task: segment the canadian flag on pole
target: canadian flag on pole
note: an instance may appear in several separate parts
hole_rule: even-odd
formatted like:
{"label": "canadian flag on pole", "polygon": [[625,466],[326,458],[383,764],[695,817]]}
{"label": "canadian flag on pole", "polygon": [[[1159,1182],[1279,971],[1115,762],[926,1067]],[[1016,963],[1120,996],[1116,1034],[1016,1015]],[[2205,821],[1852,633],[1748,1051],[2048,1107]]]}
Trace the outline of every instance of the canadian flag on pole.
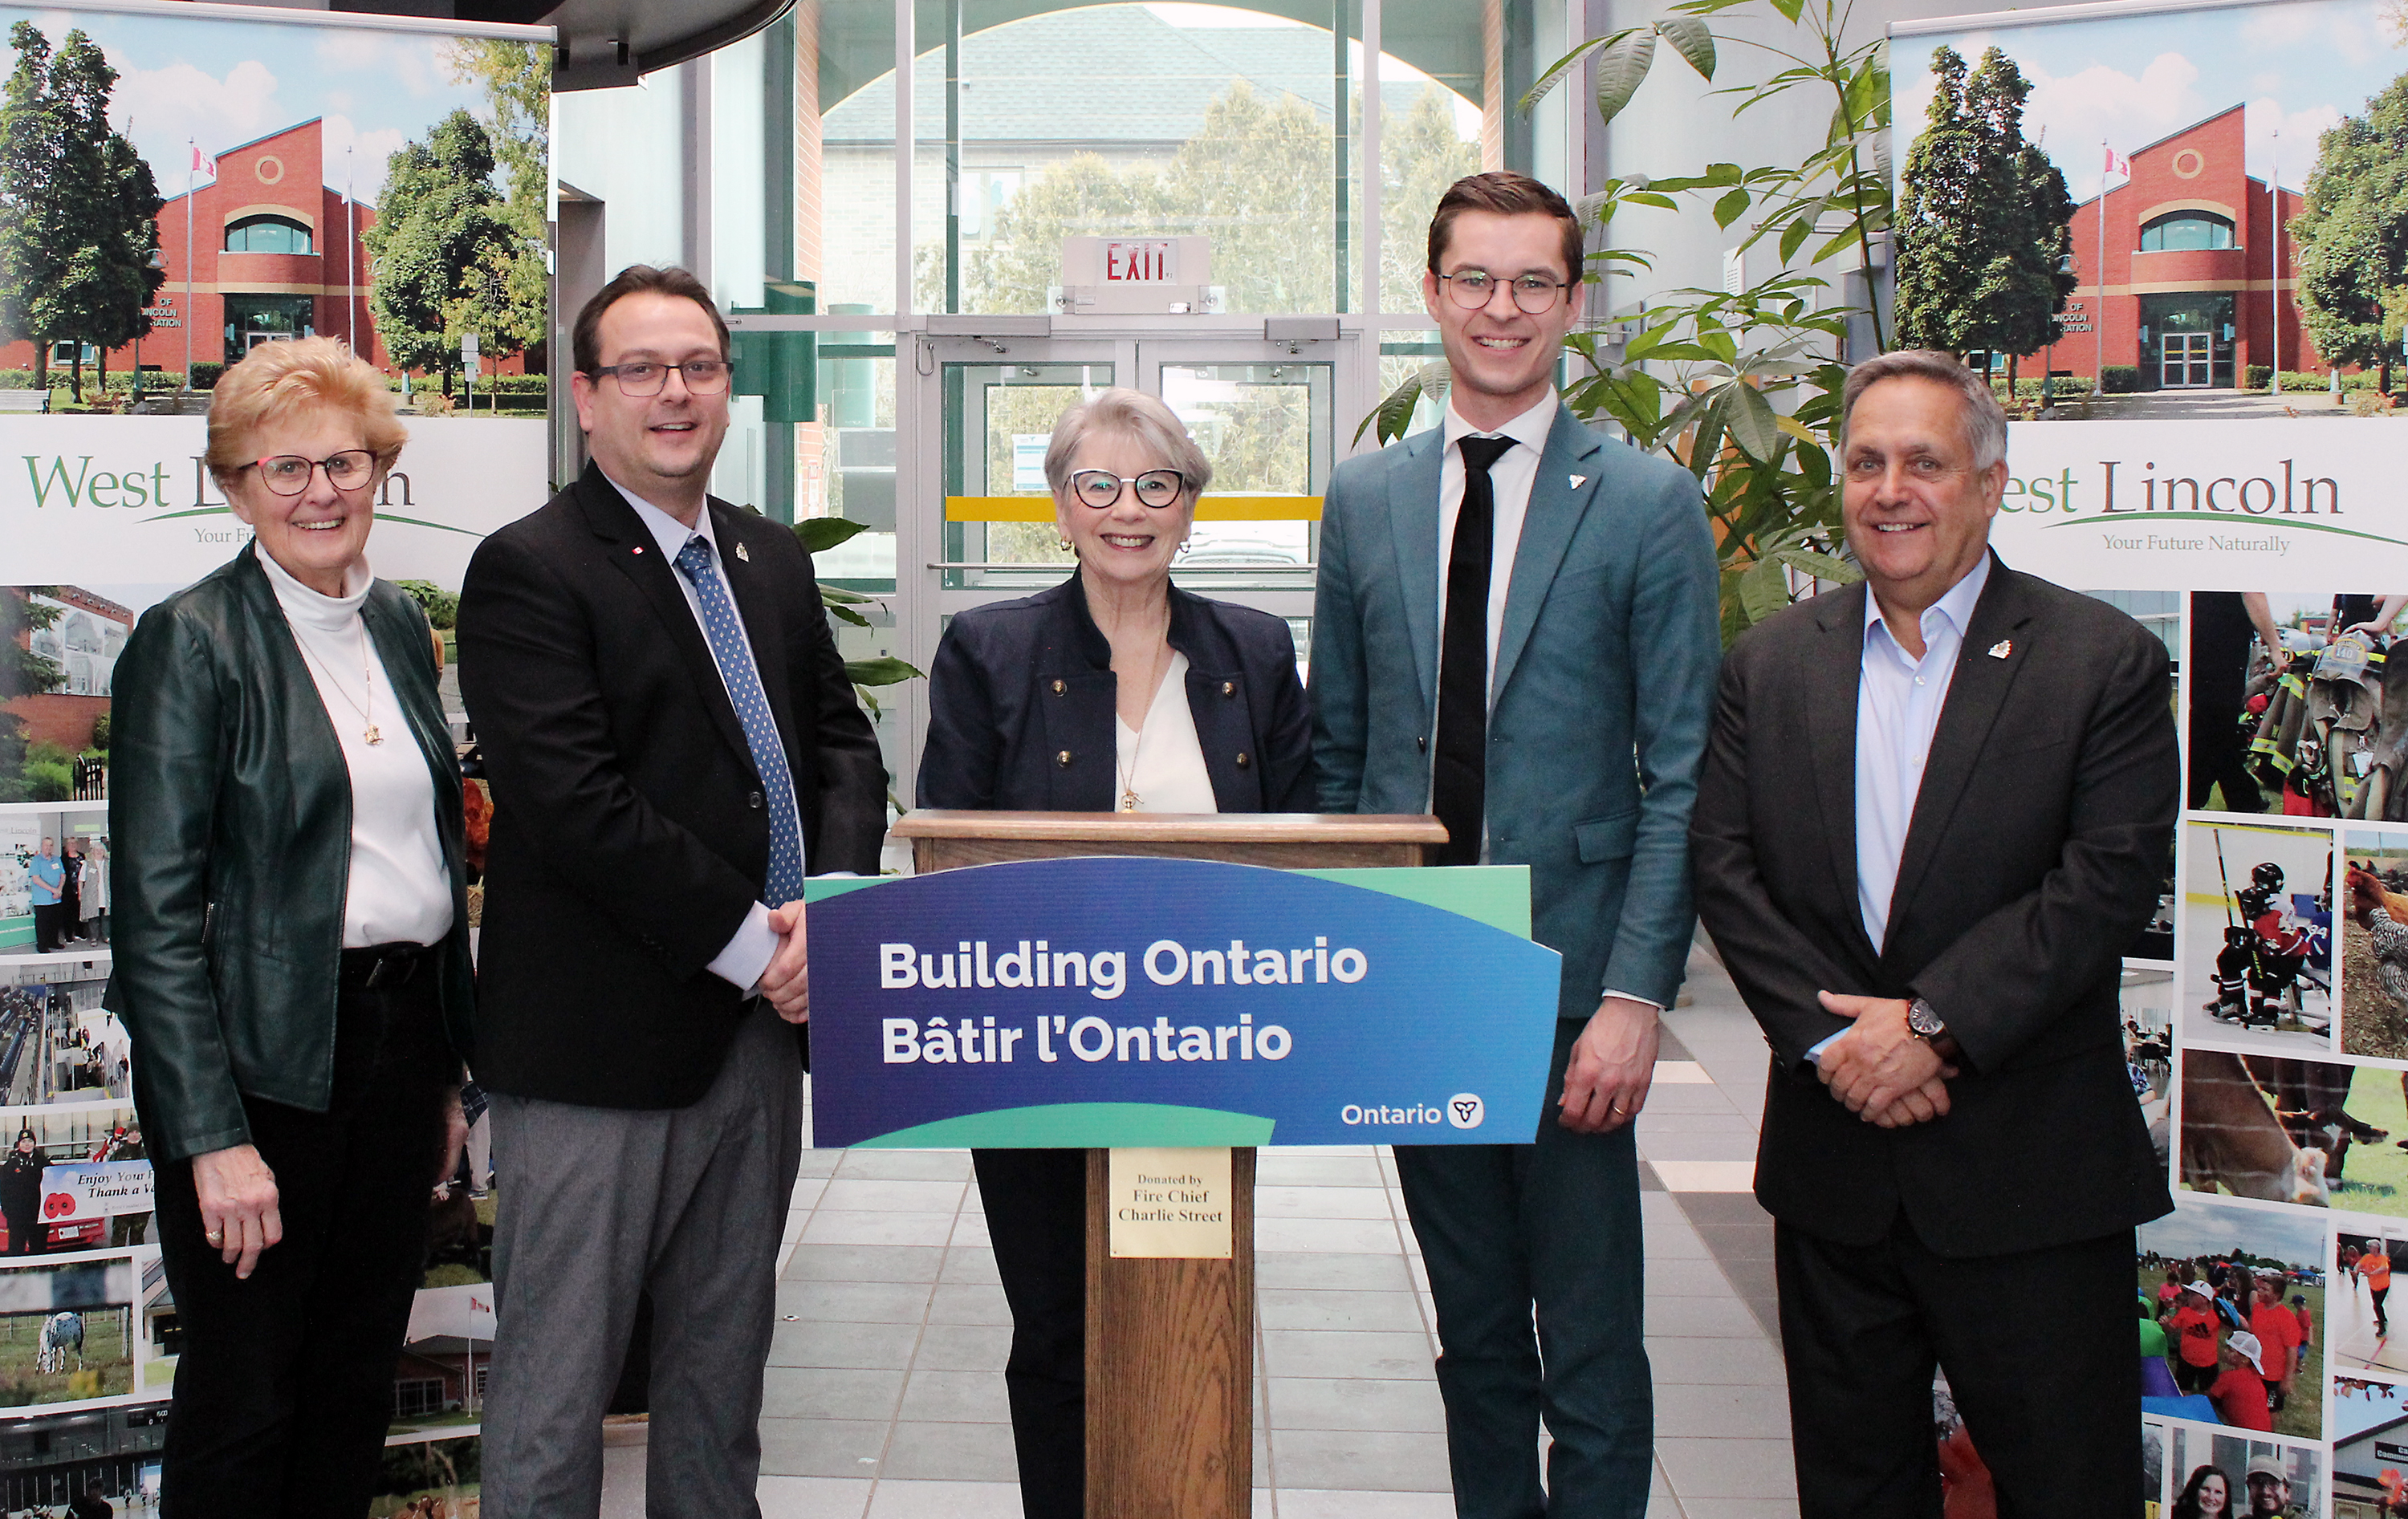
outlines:
{"label": "canadian flag on pole", "polygon": [[2128,160],[2102,143],[2104,154],[2104,173],[2122,177],[2129,180],[2132,171]]}
{"label": "canadian flag on pole", "polygon": [[197,176],[213,179],[218,176],[217,163],[214,158],[199,150],[195,144],[192,148],[192,157],[191,171]]}

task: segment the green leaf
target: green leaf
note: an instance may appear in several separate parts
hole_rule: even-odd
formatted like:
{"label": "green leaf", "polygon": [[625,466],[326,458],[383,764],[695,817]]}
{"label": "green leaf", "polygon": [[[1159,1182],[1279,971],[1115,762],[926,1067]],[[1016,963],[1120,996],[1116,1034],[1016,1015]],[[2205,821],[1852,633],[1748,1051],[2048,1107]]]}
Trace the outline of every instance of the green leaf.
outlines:
{"label": "green leaf", "polygon": [[851,625],[867,628],[871,625],[869,619],[849,606],[830,603],[824,607],[828,615]]}
{"label": "green leaf", "polygon": [[835,548],[867,528],[867,524],[837,517],[808,517],[793,524],[793,530],[807,551],[815,553]]}
{"label": "green leaf", "polygon": [[1729,397],[1725,413],[1731,439],[1751,458],[1766,463],[1773,463],[1780,449],[1782,435],[1770,405],[1756,388],[1742,382],[1727,387]]}
{"label": "green leaf", "polygon": [[878,687],[899,683],[905,681],[923,677],[924,672],[905,661],[890,657],[847,661],[844,668],[850,683],[859,686]]}
{"label": "green leaf", "polygon": [[1778,552],[1773,557],[1781,563],[1811,575],[1823,581],[1838,584],[1851,584],[1862,579],[1864,574],[1859,567],[1835,556],[1801,548],[1788,548]]}
{"label": "green leaf", "polygon": [[1791,598],[1784,567],[1777,556],[1758,559],[1739,576],[1740,603],[1751,624],[1764,621],[1788,606]]}
{"label": "green leaf", "polygon": [[1715,202],[1713,215],[1718,227],[1726,228],[1747,212],[1753,198],[1749,191],[1742,188],[1730,190]]}
{"label": "green leaf", "polygon": [[1518,108],[1526,115],[1589,53],[1611,45],[1629,33],[1624,32],[1584,42],[1559,59],[1545,71],[1518,102]]}
{"label": "green leaf", "polygon": [[1657,36],[1651,27],[1630,31],[1615,38],[1598,53],[1595,66],[1597,104],[1603,121],[1610,122],[1628,103],[1651,68]]}
{"label": "green leaf", "polygon": [[1779,244],[1779,252],[1784,265],[1794,258],[1799,249],[1813,232],[1813,222],[1810,220],[1799,220],[1791,222],[1782,233]]}
{"label": "green leaf", "polygon": [[1656,22],[1656,31],[1670,41],[1685,61],[1703,78],[1710,80],[1713,78],[1716,62],[1715,41],[1711,31],[1703,21],[1693,18],[1678,18]]}
{"label": "green leaf", "polygon": [[880,601],[883,598],[823,582],[818,586],[824,602],[855,605]]}

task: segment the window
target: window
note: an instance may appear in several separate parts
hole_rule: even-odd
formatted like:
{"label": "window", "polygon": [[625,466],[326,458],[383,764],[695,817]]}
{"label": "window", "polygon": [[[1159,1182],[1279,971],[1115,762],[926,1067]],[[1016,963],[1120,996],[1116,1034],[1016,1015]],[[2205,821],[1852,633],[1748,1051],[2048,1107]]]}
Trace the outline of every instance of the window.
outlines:
{"label": "window", "polygon": [[296,221],[275,215],[259,215],[240,219],[226,226],[224,251],[230,252],[308,254],[313,251],[310,230]]}
{"label": "window", "polygon": [[2141,251],[2214,250],[2229,249],[2235,246],[2233,222],[2226,218],[2203,211],[2182,211],[2153,220],[2143,227],[2140,246]]}
{"label": "window", "polygon": [[444,1401],[444,1382],[437,1379],[400,1379],[394,1383],[394,1414],[397,1417],[419,1416],[441,1412]]}

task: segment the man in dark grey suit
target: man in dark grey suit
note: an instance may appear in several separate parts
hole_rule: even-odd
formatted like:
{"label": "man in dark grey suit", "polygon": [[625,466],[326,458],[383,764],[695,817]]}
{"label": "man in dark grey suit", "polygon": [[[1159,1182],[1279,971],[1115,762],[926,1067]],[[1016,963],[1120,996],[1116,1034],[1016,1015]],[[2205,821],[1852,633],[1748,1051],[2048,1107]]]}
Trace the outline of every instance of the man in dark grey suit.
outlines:
{"label": "man in dark grey suit", "polygon": [[758,1419],[774,1311],[775,1263],[800,1150],[801,1088],[796,1025],[809,1014],[801,902],[804,872],[873,871],[884,825],[884,771],[827,626],[810,560],[789,529],[706,495],[709,473],[729,423],[727,333],[704,287],[683,270],[626,269],[587,303],[575,326],[575,399],[594,461],[569,490],[480,544],[466,576],[458,622],[464,696],[482,746],[494,803],[480,944],[476,1075],[491,1094],[499,1197],[494,1245],[497,1330],[483,1428],[483,1508],[490,1519],[594,1516],[601,1495],[600,1420],[624,1357],[640,1291],[653,1302],[647,1512],[656,1519],[738,1519],[757,1514]]}
{"label": "man in dark grey suit", "polygon": [[1945,354],[1908,351],[1858,365],[1843,391],[1844,520],[1866,581],[1782,611],[1739,639],[1726,662],[1694,826],[1699,911],[1773,1052],[1755,1190],[1776,1221],[1776,1265],[1801,1513],[1836,1519],[1936,1519],[1942,1510],[1930,1399],[1936,1364],[1998,1485],[2002,1512],[2136,1512],[2142,1498],[2132,1319],[2133,1228],[2172,1207],[2124,1067],[2117,1008],[2121,952],[2152,913],[2179,801],[2177,752],[2164,646],[2117,609],[2006,567],[1986,543],[2006,479],[2006,421],[1987,384]]}
{"label": "man in dark grey suit", "polygon": [[[1685,838],[1719,652],[1716,566],[1695,480],[1670,463],[1602,438],[1570,415],[1552,388],[1563,337],[1575,319],[1583,262],[1581,226],[1560,196],[1526,176],[1487,173],[1458,181],[1441,199],[1430,230],[1425,299],[1439,323],[1454,379],[1444,425],[1339,466],[1326,491],[1311,672],[1321,808],[1327,812],[1437,812],[1452,834],[1441,862],[1529,865],[1535,938],[1564,955],[1554,1059],[1540,1131],[1470,1146],[1397,1146],[1400,1182],[1432,1283],[1442,1350],[1438,1368],[1458,1513],[1486,1519],[1641,1514],[1646,1510],[1652,1438],[1652,1382],[1641,1340],[1642,1259],[1632,1122],[1646,1097],[1658,1045],[1657,1013],[1675,997],[1693,931]],[[1543,1493],[1536,1451],[1541,1415],[1554,1440]]]}

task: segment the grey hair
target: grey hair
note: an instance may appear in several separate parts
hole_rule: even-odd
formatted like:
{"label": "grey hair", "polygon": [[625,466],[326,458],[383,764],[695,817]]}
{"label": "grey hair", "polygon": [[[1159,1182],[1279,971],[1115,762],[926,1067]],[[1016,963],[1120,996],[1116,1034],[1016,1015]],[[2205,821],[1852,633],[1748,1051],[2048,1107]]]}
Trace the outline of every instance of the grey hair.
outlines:
{"label": "grey hair", "polygon": [[1182,475],[1191,499],[1210,485],[1213,466],[1172,410],[1158,398],[1130,388],[1104,389],[1089,400],[1067,409],[1056,422],[1043,463],[1048,486],[1058,495],[1067,490],[1077,449],[1091,432],[1100,431],[1131,438],[1163,458],[1167,466]]}
{"label": "grey hair", "polygon": [[1942,351],[1917,350],[1888,352],[1859,364],[1851,370],[1843,387],[1840,451],[1844,461],[1847,446],[1847,423],[1863,393],[1881,381],[1900,378],[1917,378],[1938,383],[1956,393],[1962,403],[1959,415],[1963,439],[1974,456],[1975,469],[1986,469],[2005,459],[2007,451],[2007,421],[2004,409],[1987,381],[1950,353]]}

